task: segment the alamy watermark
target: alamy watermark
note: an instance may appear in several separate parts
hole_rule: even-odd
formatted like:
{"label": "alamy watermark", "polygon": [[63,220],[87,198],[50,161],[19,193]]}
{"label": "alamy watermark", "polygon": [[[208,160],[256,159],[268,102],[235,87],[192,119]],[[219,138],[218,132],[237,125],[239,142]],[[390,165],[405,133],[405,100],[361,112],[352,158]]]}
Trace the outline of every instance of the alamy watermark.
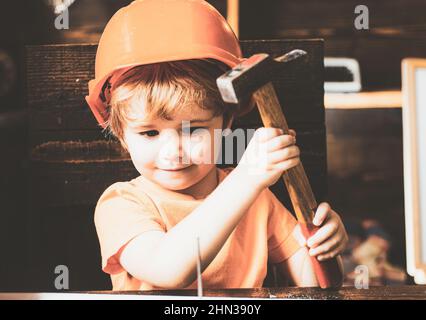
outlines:
{"label": "alamy watermark", "polygon": [[68,290],[69,288],[69,270],[67,266],[65,265],[58,265],[57,267],[56,265],[54,272],[57,276],[56,276],[54,281],[54,285],[57,290]]}
{"label": "alamy watermark", "polygon": [[358,265],[354,270],[356,275],[354,281],[354,285],[356,289],[368,289],[369,287],[369,270],[367,266],[365,265]]}
{"label": "alamy watermark", "polygon": [[74,0],[48,0],[48,3],[54,10],[55,15],[57,15],[54,22],[55,28],[59,30],[68,29],[69,29],[69,12],[68,8],[76,1]]}
{"label": "alamy watermark", "polygon": [[354,27],[358,30],[368,30],[369,28],[369,8],[365,5],[357,5],[355,8],[354,13],[357,14],[354,21]]}
{"label": "alamy watermark", "polygon": [[[234,130],[226,129],[215,129],[211,130],[204,128],[195,128],[191,133],[190,121],[182,121],[182,126],[181,130],[170,128],[165,129],[153,136],[148,136],[145,131],[137,133],[140,137],[142,143],[153,142],[157,149],[159,162],[164,162],[163,165],[169,165],[174,162],[174,165],[209,164],[222,164],[231,165],[237,162],[247,163],[251,167],[251,174],[257,174],[258,165],[266,165],[270,153],[266,150],[267,146],[265,143],[258,143],[250,149],[250,156],[243,158],[243,154],[249,150],[246,147],[255,135],[256,129],[245,129],[238,128]],[[182,150],[177,157],[178,145],[181,145]],[[169,158],[176,158],[173,162]],[[174,157],[169,156],[174,153]]]}
{"label": "alamy watermark", "polygon": [[54,22],[55,26],[56,29],[61,30],[65,29],[69,29],[69,13],[68,9],[66,9],[56,17]]}

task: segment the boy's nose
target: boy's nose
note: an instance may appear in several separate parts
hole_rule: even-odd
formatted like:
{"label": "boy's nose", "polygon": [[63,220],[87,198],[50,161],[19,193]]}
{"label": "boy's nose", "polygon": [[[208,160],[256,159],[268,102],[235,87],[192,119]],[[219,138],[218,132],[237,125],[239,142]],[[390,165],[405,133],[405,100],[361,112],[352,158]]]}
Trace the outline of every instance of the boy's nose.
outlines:
{"label": "boy's nose", "polygon": [[176,162],[180,159],[181,155],[181,151],[180,144],[178,143],[168,143],[166,147],[164,149],[164,153],[162,154],[162,158],[170,162]]}
{"label": "boy's nose", "polygon": [[160,161],[164,161],[168,164],[172,163],[177,164],[181,162],[182,154],[182,144],[181,137],[176,133],[171,133],[163,136],[164,142],[161,147],[159,154]]}

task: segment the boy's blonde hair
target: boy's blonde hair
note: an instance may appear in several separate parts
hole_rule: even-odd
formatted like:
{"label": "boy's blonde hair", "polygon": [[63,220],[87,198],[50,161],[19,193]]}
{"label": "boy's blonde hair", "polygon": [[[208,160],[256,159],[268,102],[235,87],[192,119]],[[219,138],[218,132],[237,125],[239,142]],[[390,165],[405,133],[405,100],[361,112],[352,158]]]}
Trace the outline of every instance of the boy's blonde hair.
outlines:
{"label": "boy's blonde hair", "polygon": [[[109,118],[106,129],[120,141],[123,147],[127,149],[124,139],[124,126],[129,122],[136,122],[142,118],[146,120],[158,117],[163,119],[170,120],[174,112],[194,106],[213,111],[214,116],[223,115],[223,125],[227,125],[232,116],[237,113],[240,107],[235,105],[224,103],[216,86],[216,79],[230,68],[226,65],[213,59],[194,59],[187,60],[157,63],[135,67],[126,72],[115,84],[115,88],[111,93],[110,103],[108,107],[109,113]],[[131,108],[136,102],[141,108]],[[138,113],[134,114],[136,109]]]}

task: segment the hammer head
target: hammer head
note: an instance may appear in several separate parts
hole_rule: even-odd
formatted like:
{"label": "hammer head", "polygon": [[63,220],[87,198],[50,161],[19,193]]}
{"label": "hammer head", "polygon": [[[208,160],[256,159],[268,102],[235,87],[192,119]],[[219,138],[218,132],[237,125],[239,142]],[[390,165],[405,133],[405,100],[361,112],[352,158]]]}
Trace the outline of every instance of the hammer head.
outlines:
{"label": "hammer head", "polygon": [[217,80],[217,84],[222,97],[225,102],[237,104],[243,98],[249,96],[260,87],[272,80],[276,70],[283,70],[280,68],[289,62],[297,59],[307,54],[305,51],[296,49],[280,57],[273,59],[267,54],[264,53],[256,54],[245,60],[221,76]]}

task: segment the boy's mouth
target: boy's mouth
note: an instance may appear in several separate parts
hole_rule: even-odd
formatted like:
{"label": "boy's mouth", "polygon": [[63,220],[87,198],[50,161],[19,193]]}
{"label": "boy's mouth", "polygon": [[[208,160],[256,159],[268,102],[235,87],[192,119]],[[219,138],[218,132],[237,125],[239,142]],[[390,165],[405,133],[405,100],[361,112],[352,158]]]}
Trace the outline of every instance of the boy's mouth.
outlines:
{"label": "boy's mouth", "polygon": [[183,167],[171,168],[166,169],[166,168],[160,170],[167,171],[181,171],[185,169],[190,167],[191,165]]}

